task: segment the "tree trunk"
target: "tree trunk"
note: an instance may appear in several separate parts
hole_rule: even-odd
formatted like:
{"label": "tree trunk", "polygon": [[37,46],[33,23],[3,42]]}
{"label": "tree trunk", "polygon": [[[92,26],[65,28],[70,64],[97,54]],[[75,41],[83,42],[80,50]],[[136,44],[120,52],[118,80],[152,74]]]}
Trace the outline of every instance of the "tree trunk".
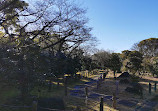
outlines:
{"label": "tree trunk", "polygon": [[116,71],[114,71],[114,77],[116,80],[116,73],[115,75]]}

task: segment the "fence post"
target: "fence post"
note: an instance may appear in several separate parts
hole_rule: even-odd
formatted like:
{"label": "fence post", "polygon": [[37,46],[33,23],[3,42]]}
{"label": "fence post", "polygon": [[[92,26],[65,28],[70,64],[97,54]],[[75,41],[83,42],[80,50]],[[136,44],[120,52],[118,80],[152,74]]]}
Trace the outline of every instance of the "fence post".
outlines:
{"label": "fence post", "polygon": [[151,83],[149,81],[149,94],[151,94]]}
{"label": "fence post", "polygon": [[37,111],[37,101],[33,101],[32,107],[32,111]]}
{"label": "fence post", "polygon": [[89,70],[88,72],[88,78],[89,76]]}
{"label": "fence post", "polygon": [[103,75],[103,79],[104,81],[106,77],[106,73],[104,71]]}
{"label": "fence post", "polygon": [[100,111],[103,111],[103,97],[101,97],[100,102]]}
{"label": "fence post", "polygon": [[113,98],[112,96],[113,104],[112,105],[115,110],[116,108],[116,96],[113,92]]}
{"label": "fence post", "polygon": [[97,80],[97,88],[98,90],[100,85],[99,84],[99,80]]}
{"label": "fence post", "polygon": [[156,93],[157,87],[157,82],[155,82],[154,89]]}
{"label": "fence post", "polygon": [[88,104],[88,98],[86,96],[85,100],[86,108]]}
{"label": "fence post", "polygon": [[119,91],[119,81],[116,80],[116,95],[118,95]]}
{"label": "fence post", "polygon": [[48,92],[51,92],[52,84],[51,78],[49,81]]}
{"label": "fence post", "polygon": [[86,85],[85,90],[85,95],[87,99],[88,96],[88,87]]}

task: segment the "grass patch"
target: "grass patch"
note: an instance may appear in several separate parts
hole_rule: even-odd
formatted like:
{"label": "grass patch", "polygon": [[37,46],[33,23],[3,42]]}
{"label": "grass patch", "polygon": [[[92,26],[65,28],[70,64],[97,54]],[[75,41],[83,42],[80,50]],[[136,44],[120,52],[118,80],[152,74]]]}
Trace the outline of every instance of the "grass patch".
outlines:
{"label": "grass patch", "polygon": [[8,99],[12,98],[19,95],[19,92],[16,88],[12,87],[4,86],[6,87],[1,87],[0,90],[0,97],[1,99],[0,104],[2,104],[6,103]]}
{"label": "grass patch", "polygon": [[155,96],[151,99],[151,101],[158,102],[158,95]]}
{"label": "grass patch", "polygon": [[[33,99],[32,97],[37,97],[39,96],[41,98],[52,98],[54,97],[59,98],[57,97],[62,98],[64,97],[64,87],[61,81],[59,85],[59,87],[56,83],[58,82],[54,81],[56,82],[52,82],[56,84],[52,84],[52,88],[51,92],[48,92],[48,87],[47,85],[38,87],[35,87],[30,93],[31,97],[29,98],[26,99],[28,99],[25,105],[27,106],[31,106],[32,104]],[[14,87],[12,86],[7,86],[6,84],[4,88],[1,83],[0,88],[1,92],[0,93],[0,97],[1,99],[0,104],[7,104],[5,105],[18,106],[22,106],[24,105],[20,99],[18,99],[20,94],[20,91]],[[2,105],[0,107],[0,111],[29,111],[32,109],[28,108],[18,108],[2,106]],[[68,87],[72,88],[76,85],[79,84],[83,84],[84,82],[88,82],[88,80],[87,79],[75,80],[73,79],[68,82]],[[40,87],[41,92],[39,94],[38,90]]]}

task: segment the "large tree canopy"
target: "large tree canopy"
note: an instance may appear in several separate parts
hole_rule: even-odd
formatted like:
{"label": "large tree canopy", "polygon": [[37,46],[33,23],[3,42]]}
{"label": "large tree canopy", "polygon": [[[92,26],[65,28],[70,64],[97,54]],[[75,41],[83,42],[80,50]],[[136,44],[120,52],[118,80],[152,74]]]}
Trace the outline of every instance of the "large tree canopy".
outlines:
{"label": "large tree canopy", "polygon": [[[69,0],[51,0],[43,1],[37,0],[31,1],[27,0],[21,1],[23,0],[2,0],[0,3],[1,8],[0,9],[0,30],[1,46],[6,53],[9,51],[12,55],[12,57],[6,56],[12,61],[18,61],[21,66],[19,64],[19,70],[23,71],[27,69],[31,70],[28,64],[30,64],[33,60],[32,64],[34,72],[40,71],[43,73],[47,73],[53,71],[57,74],[65,74],[64,70],[67,72],[74,72],[74,70],[67,70],[62,67],[68,64],[64,62],[75,60],[73,61],[80,62],[76,59],[82,59],[77,56],[74,56],[78,49],[77,48],[83,44],[95,40],[95,38],[90,34],[91,28],[87,26],[88,19],[85,17],[86,11],[73,1]],[[65,56],[65,58],[58,57],[58,54],[61,54]],[[80,69],[77,62],[75,68]],[[46,66],[40,66],[42,62]],[[47,72],[47,68],[52,69],[48,71]],[[72,62],[68,63],[76,64]],[[38,62],[39,66],[36,65]],[[56,64],[54,65],[54,61]],[[49,64],[46,63],[49,62]],[[35,70],[36,67],[36,71]]]}
{"label": "large tree canopy", "polygon": [[122,51],[122,52],[121,56],[123,61],[123,65],[122,69],[125,71],[129,71],[134,73],[140,70],[142,67],[141,63],[142,63],[143,58],[141,53],[137,51],[133,51],[126,50]]}
{"label": "large tree canopy", "polygon": [[109,67],[113,72],[114,70],[114,77],[116,77],[115,74],[116,71],[120,71],[122,65],[121,60],[119,56],[120,55],[116,53],[112,53],[110,59],[110,67]]}
{"label": "large tree canopy", "polygon": [[27,0],[1,0],[0,3],[0,52],[1,50],[0,57],[1,57],[0,66],[2,66],[0,70],[1,75],[1,79],[8,80],[13,80],[16,85],[21,87],[22,94],[26,94],[31,85],[36,83],[42,78],[43,80],[44,75],[51,77],[49,76],[63,77],[65,73],[75,74],[74,73],[81,69],[81,60],[84,60],[79,55],[83,56],[79,48],[82,44],[89,43],[95,39],[91,34],[91,28],[87,26],[88,20],[85,15],[87,11],[71,0],[35,0],[31,1]]}
{"label": "large tree canopy", "polygon": [[141,53],[146,57],[154,57],[158,56],[158,38],[151,38],[143,40],[138,43],[134,44],[133,48],[131,49],[139,51]]}
{"label": "large tree canopy", "polygon": [[11,43],[12,42],[16,42],[16,46],[21,47],[28,47],[28,46],[36,44],[42,48],[40,49],[47,49],[56,45],[60,46],[58,50],[61,50],[62,45],[66,43],[69,44],[66,49],[70,51],[71,50],[86,42],[95,39],[90,35],[91,28],[89,28],[86,24],[88,20],[85,16],[86,11],[71,1],[69,0],[58,0],[40,1],[36,0],[36,1],[30,3],[29,1],[27,4],[25,0],[25,2],[20,0],[9,0],[7,1],[3,0],[0,2],[0,6],[5,6],[1,8],[0,15],[1,19],[0,20],[0,24],[1,30],[5,33],[4,37],[9,37]]}
{"label": "large tree canopy", "polygon": [[98,68],[100,68],[104,69],[109,68],[110,64],[110,61],[111,53],[107,51],[101,50],[100,50],[93,55],[92,56],[92,60],[97,64]]}

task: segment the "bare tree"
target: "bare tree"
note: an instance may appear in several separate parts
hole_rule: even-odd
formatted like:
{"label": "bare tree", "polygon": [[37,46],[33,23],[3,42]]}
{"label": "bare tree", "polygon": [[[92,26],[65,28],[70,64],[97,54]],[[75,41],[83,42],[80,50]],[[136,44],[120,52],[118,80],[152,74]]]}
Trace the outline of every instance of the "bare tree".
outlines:
{"label": "bare tree", "polygon": [[[63,54],[64,51],[71,52],[84,43],[95,39],[90,33],[92,29],[87,26],[88,19],[85,16],[86,10],[85,10],[70,0],[36,0],[29,2],[26,0],[25,1],[19,0],[2,0],[0,3],[1,8],[0,9],[0,32],[3,32],[1,39],[6,39],[8,46],[12,46],[6,48],[5,52],[10,51],[13,57],[7,56],[9,62],[16,59],[18,65],[15,66],[16,70],[14,74],[12,74],[15,78],[17,80],[21,81],[21,91],[23,96],[27,95],[29,85],[31,79],[35,77],[36,81],[38,77],[37,72],[35,69],[39,70],[40,64],[44,72],[46,68],[49,68],[48,63],[50,60],[48,61],[49,57],[44,56],[40,56],[44,53],[41,51],[46,51],[49,55],[49,51],[54,51],[54,49],[56,54]],[[62,66],[57,65],[59,70],[58,69],[58,73],[62,73],[60,72],[65,65],[61,59],[62,65],[59,63]],[[46,66],[43,66],[44,62]],[[18,69],[19,73],[16,72]],[[52,54],[53,57],[55,54]],[[17,76],[13,75],[17,74]]]}
{"label": "bare tree", "polygon": [[[16,41],[16,43],[19,42],[18,46],[21,47],[26,47],[37,44],[38,45],[43,49],[46,49],[52,47],[56,45],[59,45],[58,50],[60,51],[63,44],[65,43],[69,44],[67,48],[68,50],[72,50],[87,41],[94,40],[94,37],[90,34],[91,28],[87,27],[86,22],[87,24],[88,20],[85,16],[86,10],[85,10],[81,8],[73,2],[69,0],[61,0],[37,1],[29,3],[24,2],[19,0],[15,1],[13,0],[9,0],[10,2],[1,2],[1,5],[8,4],[4,6],[8,7],[10,7],[6,9],[2,8],[0,13],[2,18],[0,24],[0,26],[4,28],[2,29],[5,33],[5,36],[9,36],[11,40],[11,42]],[[12,2],[15,2],[15,5],[12,6]],[[14,13],[11,13],[6,11],[10,11]],[[19,6],[17,5],[21,5],[21,7]]]}
{"label": "bare tree", "polygon": [[138,51],[143,54],[144,57],[154,57],[158,56],[158,38],[148,38],[150,39],[146,39],[141,41],[140,42],[133,45],[132,49]]}
{"label": "bare tree", "polygon": [[110,64],[110,61],[111,53],[107,51],[101,50],[100,50],[92,56],[93,61],[96,61],[96,65],[97,63],[99,67],[103,69],[108,68]]}

